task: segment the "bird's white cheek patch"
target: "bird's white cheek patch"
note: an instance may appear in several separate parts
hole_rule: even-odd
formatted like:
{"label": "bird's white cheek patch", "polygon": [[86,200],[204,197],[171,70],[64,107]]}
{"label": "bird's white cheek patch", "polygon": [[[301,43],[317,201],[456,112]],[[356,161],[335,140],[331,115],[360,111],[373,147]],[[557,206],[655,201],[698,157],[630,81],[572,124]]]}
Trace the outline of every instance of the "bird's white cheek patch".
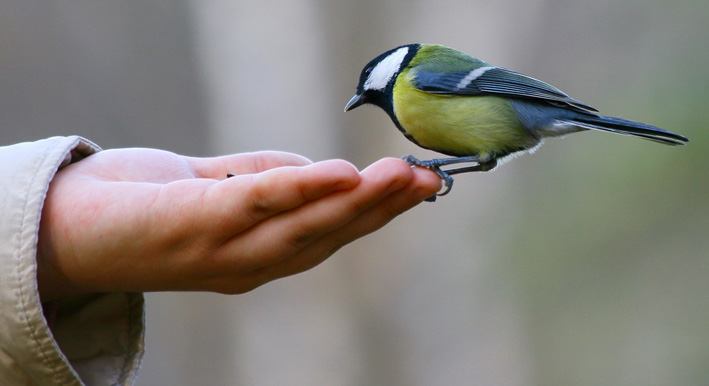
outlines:
{"label": "bird's white cheek patch", "polygon": [[365,82],[364,87],[365,90],[377,90],[381,91],[385,89],[388,84],[394,76],[399,70],[401,65],[409,50],[409,47],[401,47],[379,62],[374,68],[368,78]]}

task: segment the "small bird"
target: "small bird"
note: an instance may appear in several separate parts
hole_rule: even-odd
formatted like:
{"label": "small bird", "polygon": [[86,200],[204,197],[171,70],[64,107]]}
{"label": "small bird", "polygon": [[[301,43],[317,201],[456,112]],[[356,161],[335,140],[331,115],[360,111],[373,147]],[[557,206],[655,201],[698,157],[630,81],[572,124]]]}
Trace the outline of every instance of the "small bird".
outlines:
{"label": "small bird", "polygon": [[[685,137],[654,126],[619,118],[600,116],[596,109],[571,97],[553,86],[523,74],[493,65],[446,46],[429,44],[408,44],[391,49],[370,61],[361,72],[356,93],[345,106],[345,112],[367,103],[378,106],[386,112],[403,135],[418,146],[455,157],[427,160],[419,160],[409,154],[403,158],[408,164],[429,168],[443,180],[446,189],[439,196],[447,194],[454,184],[451,175],[466,172],[493,170],[504,158],[536,150],[546,137],[555,137],[590,129],[634,136],[669,145],[682,145],[689,140]],[[475,163],[471,166],[444,170],[440,167],[463,163]]]}

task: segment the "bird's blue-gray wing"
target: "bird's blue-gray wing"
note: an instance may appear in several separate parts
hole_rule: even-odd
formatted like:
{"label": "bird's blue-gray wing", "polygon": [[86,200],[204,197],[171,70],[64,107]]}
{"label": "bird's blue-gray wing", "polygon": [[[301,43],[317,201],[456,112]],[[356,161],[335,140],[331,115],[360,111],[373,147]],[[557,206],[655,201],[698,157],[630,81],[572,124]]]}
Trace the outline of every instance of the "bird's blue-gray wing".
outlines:
{"label": "bird's blue-gray wing", "polygon": [[414,84],[417,88],[428,93],[469,96],[492,94],[510,97],[535,99],[549,102],[555,104],[562,104],[586,111],[597,111],[596,109],[570,97],[560,90],[546,83],[520,73],[502,68],[489,66],[476,68],[470,71],[462,71],[447,73],[442,73],[427,71],[419,71],[415,73]]}

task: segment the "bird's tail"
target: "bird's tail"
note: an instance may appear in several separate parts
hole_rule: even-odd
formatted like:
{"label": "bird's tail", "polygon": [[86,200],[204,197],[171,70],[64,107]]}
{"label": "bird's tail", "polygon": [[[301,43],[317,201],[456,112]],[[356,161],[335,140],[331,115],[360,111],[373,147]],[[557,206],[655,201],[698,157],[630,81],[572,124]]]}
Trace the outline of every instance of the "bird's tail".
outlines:
{"label": "bird's tail", "polygon": [[668,145],[676,146],[677,145],[683,145],[690,140],[686,137],[657,127],[634,121],[611,117],[580,114],[571,119],[560,120],[563,124],[568,124],[592,130],[597,130],[638,137]]}

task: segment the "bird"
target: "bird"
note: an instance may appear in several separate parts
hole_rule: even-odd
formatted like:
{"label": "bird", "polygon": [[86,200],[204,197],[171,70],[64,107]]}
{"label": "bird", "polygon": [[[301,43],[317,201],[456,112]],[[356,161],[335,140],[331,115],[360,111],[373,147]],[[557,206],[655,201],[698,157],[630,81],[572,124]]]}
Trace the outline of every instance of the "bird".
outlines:
{"label": "bird", "polygon": [[[355,94],[344,107],[345,112],[365,104],[377,106],[384,110],[404,136],[418,146],[452,157],[420,160],[410,154],[402,158],[410,165],[424,167],[434,171],[444,182],[444,190],[436,195],[441,196],[450,193],[454,181],[452,175],[461,173],[492,170],[504,161],[516,155],[534,152],[547,137],[556,137],[587,130],[602,131],[633,136],[672,146],[683,145],[690,140],[686,137],[654,126],[625,119],[600,115],[597,109],[571,97],[554,86],[518,72],[496,66],[444,45],[415,43],[396,47],[379,55],[367,63],[361,72]],[[471,163],[472,165],[445,170],[442,166]],[[434,196],[427,201],[436,201]]]}

